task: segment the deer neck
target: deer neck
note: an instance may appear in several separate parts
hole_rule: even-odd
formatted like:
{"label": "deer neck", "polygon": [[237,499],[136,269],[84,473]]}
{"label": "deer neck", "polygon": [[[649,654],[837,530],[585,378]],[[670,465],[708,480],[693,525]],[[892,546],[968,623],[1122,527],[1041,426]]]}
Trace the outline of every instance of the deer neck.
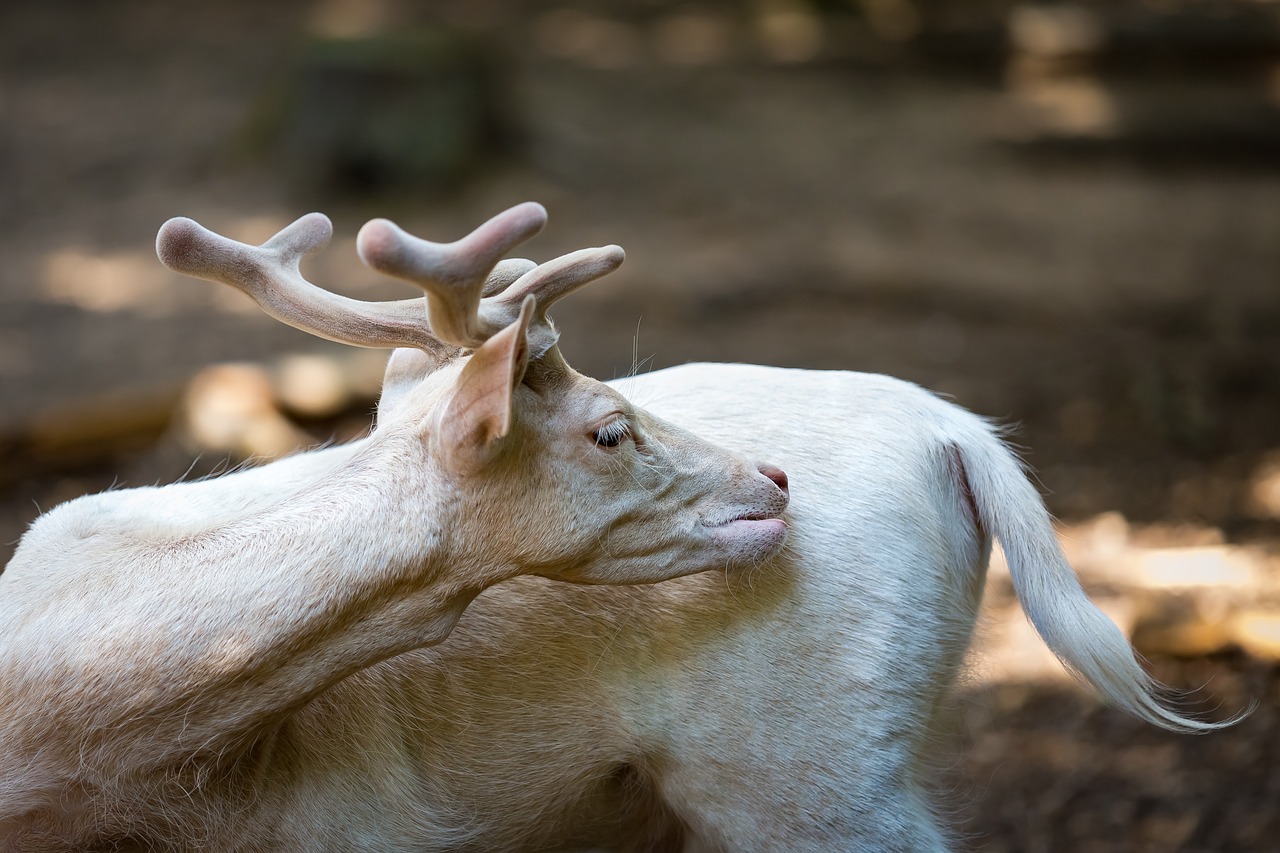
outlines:
{"label": "deer neck", "polygon": [[[7,627],[0,641],[0,675],[11,695],[67,692],[58,714],[0,725],[0,739],[14,746],[10,756],[37,755],[54,731],[113,732],[100,753],[78,757],[108,777],[124,766],[163,766],[203,750],[230,756],[255,736],[351,674],[407,650],[443,640],[483,584],[463,580],[442,547],[440,499],[424,480],[430,472],[413,469],[413,445],[408,436],[390,434],[182,489],[168,502],[163,489],[152,490],[147,513],[130,503],[143,500],[138,492],[111,493],[68,505],[41,521],[51,535],[67,540],[67,528],[82,531],[49,565],[38,525],[0,578],[0,619]],[[190,525],[182,520],[202,508],[222,512],[217,524]],[[75,701],[72,694],[92,687],[93,701]],[[175,508],[176,523],[164,522],[166,504]]]}

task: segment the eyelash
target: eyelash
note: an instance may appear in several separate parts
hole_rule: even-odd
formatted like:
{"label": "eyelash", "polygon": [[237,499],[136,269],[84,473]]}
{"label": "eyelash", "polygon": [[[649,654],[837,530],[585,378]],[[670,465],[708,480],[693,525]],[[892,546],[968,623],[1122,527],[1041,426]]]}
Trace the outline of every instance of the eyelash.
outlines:
{"label": "eyelash", "polygon": [[631,432],[630,428],[626,421],[620,419],[612,421],[596,430],[594,434],[595,443],[598,447],[611,448],[617,447],[630,436]]}

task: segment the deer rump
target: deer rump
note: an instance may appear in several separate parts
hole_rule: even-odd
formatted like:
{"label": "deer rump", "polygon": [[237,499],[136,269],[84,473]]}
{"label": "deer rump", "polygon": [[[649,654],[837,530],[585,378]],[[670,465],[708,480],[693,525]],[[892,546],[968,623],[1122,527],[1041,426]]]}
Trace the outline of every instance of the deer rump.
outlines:
{"label": "deer rump", "polygon": [[[447,641],[359,674],[335,688],[321,714],[377,696],[389,701],[360,735],[381,776],[414,780],[369,811],[370,831],[385,833],[387,814],[412,816],[404,848],[432,839],[425,849],[526,850],[596,848],[615,850],[944,850],[950,845],[932,814],[925,780],[948,690],[955,682],[975,623],[993,534],[1023,538],[1005,545],[1035,618],[1061,658],[1115,704],[1167,728],[1197,726],[1158,707],[1124,637],[1087,601],[1056,547],[1045,509],[1014,459],[984,421],[908,383],[881,376],[734,365],[689,365],[613,383],[629,398],[660,416],[749,456],[765,452],[787,469],[792,483],[791,535],[783,554],[747,570],[690,576],[650,586],[586,588],[521,577],[491,589],[473,603]],[[354,771],[318,756],[294,775],[338,797]],[[994,499],[973,490],[1009,485],[1020,481],[1011,498]],[[311,722],[306,711],[294,723],[305,738]]]}

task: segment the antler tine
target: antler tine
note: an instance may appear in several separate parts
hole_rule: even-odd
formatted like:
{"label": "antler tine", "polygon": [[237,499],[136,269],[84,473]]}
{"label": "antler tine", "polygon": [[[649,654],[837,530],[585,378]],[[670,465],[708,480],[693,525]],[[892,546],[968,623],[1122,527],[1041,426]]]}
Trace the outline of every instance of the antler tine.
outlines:
{"label": "antler tine", "polygon": [[258,247],[241,243],[217,234],[184,217],[172,218],[161,227],[157,236],[157,255],[165,265],[176,272],[234,286],[253,298],[267,314],[287,324],[323,338],[355,346],[388,348],[410,346],[437,353],[441,346],[428,328],[421,301],[416,299],[390,302],[364,302],[332,293],[306,281],[298,269],[302,257],[326,246],[331,236],[332,224],[322,213],[305,214]]}
{"label": "antler tine", "polygon": [[511,258],[500,261],[487,278],[482,291],[482,297],[489,297],[503,292],[512,284],[528,272],[536,268],[537,264],[531,260],[520,258]]}
{"label": "antler tine", "polygon": [[519,316],[523,302],[530,295],[536,297],[536,306],[530,334],[531,357],[539,358],[556,343],[557,335],[545,311],[555,302],[585,285],[617,269],[626,258],[621,246],[611,245],[604,247],[583,249],[559,257],[528,270],[503,291],[483,300],[480,307],[480,314],[489,324],[499,327],[511,324]]}
{"label": "antler tine", "polygon": [[610,245],[602,247],[582,249],[548,261],[527,271],[490,302],[483,306],[482,313],[503,311],[503,320],[508,310],[513,320],[518,314],[525,295],[536,295],[538,308],[535,320],[545,317],[545,310],[555,302],[587,284],[615,271],[625,261],[625,253],[620,246]]}
{"label": "antler tine", "polygon": [[530,202],[514,207],[494,217],[461,240],[447,244],[434,243],[409,235],[389,220],[377,219],[365,224],[357,237],[357,248],[363,260],[375,269],[418,285],[426,292],[430,326],[436,337],[455,346],[474,349],[509,323],[499,323],[481,315],[479,309],[487,278],[508,251],[540,230],[546,222],[546,210],[540,205]]}

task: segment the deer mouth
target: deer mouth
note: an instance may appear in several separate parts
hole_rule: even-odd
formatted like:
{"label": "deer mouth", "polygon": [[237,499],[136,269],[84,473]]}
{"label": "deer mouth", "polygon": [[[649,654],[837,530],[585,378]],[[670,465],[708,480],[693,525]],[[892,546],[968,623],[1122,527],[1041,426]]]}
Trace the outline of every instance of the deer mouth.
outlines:
{"label": "deer mouth", "polygon": [[714,523],[704,522],[715,542],[719,545],[748,559],[761,559],[771,556],[780,549],[788,534],[788,523],[779,516],[780,512],[771,513],[767,511],[753,510]]}
{"label": "deer mouth", "polygon": [[788,525],[785,520],[776,515],[762,514],[752,514],[734,518],[713,527],[717,529],[731,529],[735,528],[747,530],[762,526],[773,526],[785,531]]}
{"label": "deer mouth", "polygon": [[733,523],[739,521],[757,521],[776,520],[781,521],[779,514],[762,510],[748,513],[729,519],[726,523]]}
{"label": "deer mouth", "polygon": [[781,517],[782,509],[753,509],[733,514],[709,518],[704,516],[700,519],[703,525],[710,528],[720,528],[741,522],[779,521],[784,523]]}

